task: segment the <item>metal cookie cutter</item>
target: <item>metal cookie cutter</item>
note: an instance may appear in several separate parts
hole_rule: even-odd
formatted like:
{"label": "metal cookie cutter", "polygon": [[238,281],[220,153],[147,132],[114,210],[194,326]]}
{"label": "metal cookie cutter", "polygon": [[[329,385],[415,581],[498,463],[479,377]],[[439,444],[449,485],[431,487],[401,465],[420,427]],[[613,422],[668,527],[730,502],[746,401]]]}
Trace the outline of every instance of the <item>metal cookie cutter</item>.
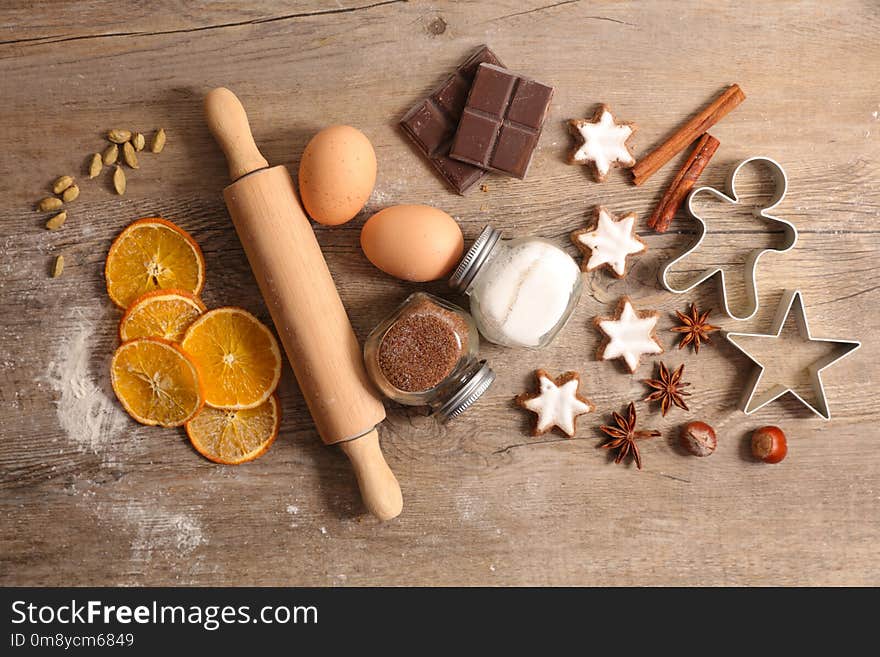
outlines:
{"label": "metal cookie cutter", "polygon": [[[740,403],[740,407],[747,416],[789,392],[816,414],[826,420],[830,420],[830,412],[821,376],[822,371],[856,350],[861,346],[860,341],[829,338],[814,338],[810,333],[801,292],[797,290],[787,290],[780,301],[770,334],[727,333],[725,338],[753,362],[755,366]],[[758,389],[767,370],[767,366],[756,358],[739,342],[740,338],[779,340],[786,321],[794,311],[799,334],[803,339],[813,342],[824,342],[843,346],[846,349],[837,355],[831,354],[816,361],[807,368],[810,378],[810,382],[817,399],[815,406],[798,394],[793,387],[777,381],[771,381],[772,385],[758,395]]]}
{"label": "metal cookie cutter", "polygon": [[[747,320],[754,316],[759,307],[756,279],[756,267],[761,256],[769,250],[784,254],[795,246],[798,234],[794,225],[788,221],[766,214],[783,200],[787,190],[787,175],[779,163],[769,157],[752,157],[742,161],[734,167],[727,181],[728,195],[712,187],[704,186],[693,190],[688,197],[687,206],[688,212],[701,225],[697,241],[685,252],[667,264],[662,273],[662,282],[665,288],[671,292],[678,294],[689,292],[716,274],[720,274],[723,308],[726,314],[735,320]],[[700,247],[708,230],[706,222],[693,209],[693,199],[700,193],[709,193],[721,200],[734,205],[739,202],[735,186],[736,178],[740,170],[745,166],[754,162],[766,163],[772,174],[775,186],[775,192],[769,206],[754,211],[754,215],[781,224],[786,236],[785,245],[781,248],[758,249],[750,253],[745,262],[747,273],[745,280],[748,302],[746,315],[736,315],[730,310],[724,272],[721,267],[711,268],[703,272],[695,282],[683,289],[676,288],[669,283],[668,274],[674,266]]]}

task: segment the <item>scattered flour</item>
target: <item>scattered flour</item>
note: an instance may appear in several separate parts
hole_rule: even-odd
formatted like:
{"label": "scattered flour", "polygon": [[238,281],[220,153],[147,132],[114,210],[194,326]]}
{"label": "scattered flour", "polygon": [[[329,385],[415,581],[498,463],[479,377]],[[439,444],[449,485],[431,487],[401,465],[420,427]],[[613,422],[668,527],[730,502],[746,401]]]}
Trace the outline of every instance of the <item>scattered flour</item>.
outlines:
{"label": "scattered flour", "polygon": [[138,505],[130,504],[115,511],[116,515],[127,524],[131,525],[134,531],[131,545],[134,559],[142,561],[151,561],[154,551],[169,553],[168,556],[178,557],[190,554],[198,547],[208,542],[204,536],[199,521],[189,515],[152,507],[148,509]]}
{"label": "scattered flour", "polygon": [[47,381],[59,397],[56,403],[56,411],[59,423],[69,440],[82,451],[91,451],[112,460],[112,454],[107,454],[105,448],[128,424],[127,418],[114,399],[109,398],[96,383],[90,371],[90,356],[93,351],[91,342],[96,333],[96,322],[88,317],[99,315],[92,309],[76,309],[68,321],[69,338],[59,345],[53,361],[49,363]]}
{"label": "scattered flour", "polygon": [[297,515],[299,511],[299,507],[295,505],[288,505],[286,508],[286,512],[289,514],[293,515]]}

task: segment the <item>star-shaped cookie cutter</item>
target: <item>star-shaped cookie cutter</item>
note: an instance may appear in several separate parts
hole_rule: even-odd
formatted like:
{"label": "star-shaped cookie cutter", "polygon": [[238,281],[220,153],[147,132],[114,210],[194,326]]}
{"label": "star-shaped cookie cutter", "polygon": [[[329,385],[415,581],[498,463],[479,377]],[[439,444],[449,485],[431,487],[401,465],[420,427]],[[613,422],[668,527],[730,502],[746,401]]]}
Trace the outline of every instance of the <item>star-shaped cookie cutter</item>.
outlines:
{"label": "star-shaped cookie cutter", "polygon": [[[748,320],[757,313],[759,306],[756,278],[756,270],[759,259],[765,253],[769,251],[784,253],[792,249],[796,244],[798,235],[797,230],[792,223],[766,213],[779,204],[785,196],[788,184],[786,173],[779,163],[769,157],[757,156],[743,160],[735,166],[727,181],[729,195],[709,186],[699,187],[690,193],[687,203],[688,212],[699,224],[699,234],[695,243],[682,254],[667,264],[662,273],[662,283],[668,291],[678,294],[687,293],[714,276],[720,274],[721,293],[724,312],[735,320]],[[693,207],[693,198],[702,193],[708,193],[727,203],[736,205],[739,201],[735,185],[736,178],[741,169],[747,165],[755,162],[764,163],[770,170],[774,181],[775,191],[769,206],[754,210],[754,215],[781,224],[787,239],[781,248],[758,249],[751,252],[745,262],[746,271],[745,282],[748,302],[746,315],[737,315],[730,310],[724,271],[721,267],[710,268],[703,272],[694,283],[683,289],[674,287],[668,280],[669,271],[678,263],[700,247],[708,230],[706,222],[696,212]]]}
{"label": "star-shaped cookie cutter", "polygon": [[[821,376],[822,371],[857,350],[861,345],[861,341],[832,338],[816,338],[811,335],[800,290],[786,290],[777,310],[770,334],[756,334],[727,332],[726,339],[749,358],[755,365],[739,406],[747,416],[751,414],[789,392],[816,414],[828,421],[831,416]],[[847,346],[846,350],[834,357],[828,356],[820,359],[809,366],[810,381],[818,402],[816,407],[788,386],[776,383],[765,392],[756,397],[759,385],[764,377],[766,366],[762,363],[737,341],[739,337],[756,338],[781,339],[781,331],[794,307],[798,331],[807,341],[831,343]]]}

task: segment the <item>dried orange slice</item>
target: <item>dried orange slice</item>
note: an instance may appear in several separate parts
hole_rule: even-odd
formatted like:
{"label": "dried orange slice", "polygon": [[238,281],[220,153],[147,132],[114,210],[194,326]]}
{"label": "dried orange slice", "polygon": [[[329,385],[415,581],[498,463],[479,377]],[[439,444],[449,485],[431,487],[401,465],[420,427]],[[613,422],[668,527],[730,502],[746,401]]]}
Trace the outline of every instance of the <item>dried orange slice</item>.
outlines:
{"label": "dried orange slice", "polygon": [[276,439],[280,423],[280,409],[276,395],[272,394],[265,403],[251,409],[234,410],[206,407],[185,425],[187,434],[194,448],[201,454],[210,460],[219,463],[233,465],[253,460],[263,454]]}
{"label": "dried orange slice", "polygon": [[116,305],[125,308],[144,293],[158,289],[181,289],[198,295],[204,286],[205,274],[204,258],[200,248],[188,233],[165,219],[156,217],[137,220],[124,229],[111,245],[105,265],[105,276],[108,294]]}
{"label": "dried orange slice", "polygon": [[180,342],[188,326],[207,310],[200,299],[191,293],[181,290],[157,290],[145,294],[134,301],[124,315],[119,325],[119,336],[121,342],[141,337],[157,337],[174,342]]}
{"label": "dried orange slice", "polygon": [[281,357],[277,342],[271,331],[254,316],[241,308],[223,307],[208,311],[189,326],[180,346],[198,363],[205,387],[205,400],[209,406],[226,409],[248,409],[264,404],[276,388],[281,374]]}
{"label": "dried orange slice", "polygon": [[111,359],[111,382],[114,392],[124,408],[134,419],[143,424],[171,427],[182,425],[195,416],[205,403],[197,364],[175,344],[158,338],[139,338],[122,344],[116,351]]}

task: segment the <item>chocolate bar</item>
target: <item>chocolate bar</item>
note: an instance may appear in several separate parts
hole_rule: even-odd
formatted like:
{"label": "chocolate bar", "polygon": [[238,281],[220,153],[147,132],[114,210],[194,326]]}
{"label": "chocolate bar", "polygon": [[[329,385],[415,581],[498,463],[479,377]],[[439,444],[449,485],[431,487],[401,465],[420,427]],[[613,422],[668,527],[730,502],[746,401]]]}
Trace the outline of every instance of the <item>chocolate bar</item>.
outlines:
{"label": "chocolate bar", "polygon": [[485,168],[450,159],[449,150],[478,67],[485,62],[503,68],[503,64],[486,45],[482,46],[464,62],[437,88],[426,98],[411,109],[400,121],[400,126],[432,164],[451,188],[462,195],[488,174]]}
{"label": "chocolate bar", "polygon": [[450,150],[450,157],[461,162],[507,174],[522,179],[526,174],[554,93],[553,88],[491,64],[481,64],[477,71]]}

